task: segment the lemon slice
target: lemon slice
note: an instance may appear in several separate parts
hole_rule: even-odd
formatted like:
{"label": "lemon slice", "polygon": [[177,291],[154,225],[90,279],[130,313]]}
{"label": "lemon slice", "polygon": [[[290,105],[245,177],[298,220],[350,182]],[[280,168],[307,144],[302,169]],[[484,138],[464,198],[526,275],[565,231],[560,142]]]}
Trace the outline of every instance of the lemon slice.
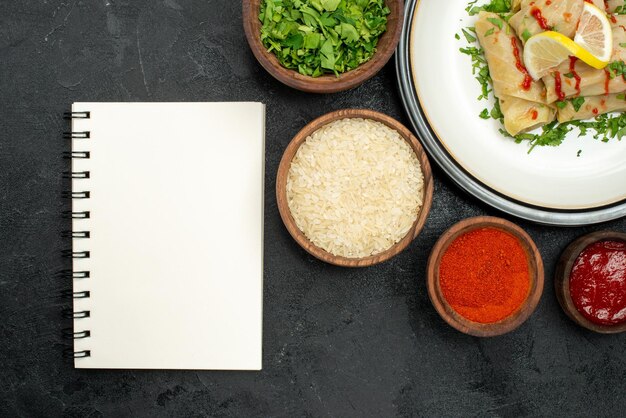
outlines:
{"label": "lemon slice", "polygon": [[604,68],[608,63],[608,59],[604,60],[600,59],[586,49],[562,34],[554,31],[546,31],[531,37],[527,42],[525,46],[523,59],[526,67],[529,73],[534,80],[538,80],[547,74],[570,56],[574,56],[591,66],[598,69]]}
{"label": "lemon slice", "polygon": [[[573,40],[592,54],[597,59],[602,62],[608,63],[612,55],[613,45],[612,28],[606,13],[592,4],[585,2],[583,12],[580,19],[578,28]],[[598,66],[594,68],[604,68]]]}

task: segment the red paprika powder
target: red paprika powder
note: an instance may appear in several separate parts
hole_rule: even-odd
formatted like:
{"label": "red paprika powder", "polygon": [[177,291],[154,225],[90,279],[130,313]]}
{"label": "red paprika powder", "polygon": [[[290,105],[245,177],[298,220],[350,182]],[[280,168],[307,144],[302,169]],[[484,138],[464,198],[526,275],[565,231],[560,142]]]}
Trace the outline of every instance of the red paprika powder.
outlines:
{"label": "red paprika powder", "polygon": [[459,236],[450,244],[442,257],[439,269],[439,279],[443,295],[451,307],[459,314],[469,320],[480,323],[493,323],[503,320],[517,311],[527,299],[530,289],[530,276],[527,255],[518,239],[512,235],[502,230],[489,227],[474,230]]}

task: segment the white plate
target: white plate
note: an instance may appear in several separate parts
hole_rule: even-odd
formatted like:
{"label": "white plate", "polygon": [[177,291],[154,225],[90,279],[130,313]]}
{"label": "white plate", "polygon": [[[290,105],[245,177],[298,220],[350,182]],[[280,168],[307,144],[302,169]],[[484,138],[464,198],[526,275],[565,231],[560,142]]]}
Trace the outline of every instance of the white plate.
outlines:
{"label": "white plate", "polygon": [[524,203],[544,208],[574,210],[590,209],[610,205],[626,199],[626,143],[612,139],[608,144],[592,138],[592,134],[578,139],[576,129],[559,147],[537,147],[528,155],[528,144],[517,144],[512,140],[503,137],[497,130],[502,127],[497,120],[483,120],[477,116],[485,108],[492,109],[493,101],[477,101],[481,87],[472,75],[470,57],[459,52],[467,43],[462,35],[460,40],[455,39],[455,34],[461,34],[461,28],[473,26],[477,17],[469,17],[466,12],[467,0],[418,0],[411,27],[409,51],[413,79],[418,99],[430,126],[450,155],[474,178],[503,195]]}

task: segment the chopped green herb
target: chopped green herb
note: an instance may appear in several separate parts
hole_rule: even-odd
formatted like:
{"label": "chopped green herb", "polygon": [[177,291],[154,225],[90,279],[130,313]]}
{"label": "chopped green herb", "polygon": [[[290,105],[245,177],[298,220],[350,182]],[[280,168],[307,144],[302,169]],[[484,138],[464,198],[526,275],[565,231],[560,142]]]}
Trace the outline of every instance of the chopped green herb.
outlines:
{"label": "chopped green herb", "polygon": [[524,42],[528,41],[528,39],[532,36],[528,29],[525,29],[522,34],[522,39],[523,37]]}
{"label": "chopped green herb", "polygon": [[495,102],[494,106],[490,112],[490,116],[494,119],[498,120],[502,123],[504,123],[504,115],[501,110],[500,105],[499,99],[496,99]]}
{"label": "chopped green herb", "polygon": [[613,14],[623,15],[626,14],[626,0],[625,0],[623,5],[617,6],[613,12]]}
{"label": "chopped green herb", "polygon": [[283,66],[309,76],[316,77],[329,73],[337,75],[349,71],[370,60],[376,51],[379,38],[385,31],[387,26],[387,17],[391,12],[382,0],[261,0],[259,19],[262,23],[261,40],[268,51],[274,53]]}
{"label": "chopped green herb", "polygon": [[615,77],[622,76],[626,76],[626,64],[622,61],[615,61],[611,63],[606,67],[606,71],[608,71],[610,79],[614,79]]}
{"label": "chopped green herb", "polygon": [[567,72],[569,73],[564,74],[564,77],[569,78],[574,78],[574,74],[571,72]]}
{"label": "chopped green herb", "polygon": [[456,35],[455,33],[455,38],[456,40],[460,40],[460,37],[458,33]]}
{"label": "chopped green herb", "polygon": [[570,100],[575,111],[578,112],[584,103],[585,101],[584,97],[577,97]]}
{"label": "chopped green herb", "polygon": [[471,43],[476,41],[477,40],[468,30],[464,29],[462,29],[462,32],[466,39],[468,43]]}
{"label": "chopped green herb", "polygon": [[577,155],[577,157],[581,157],[580,156],[582,152],[582,150],[578,150]]}
{"label": "chopped green herb", "polygon": [[473,7],[474,4],[477,3],[478,0],[473,0],[468,3],[468,5],[465,10],[469,13],[467,14],[473,15],[471,11]]}
{"label": "chopped green herb", "polygon": [[561,101],[559,101],[555,102],[556,106],[560,109],[564,109],[567,105],[567,101],[565,100]]}
{"label": "chopped green herb", "polygon": [[503,27],[504,22],[501,19],[497,18],[487,18],[488,21],[500,29],[504,28]]}
{"label": "chopped green herb", "polygon": [[491,28],[485,32],[485,37],[492,35],[495,31],[495,28]]}
{"label": "chopped green herb", "polygon": [[579,136],[586,135],[590,129],[595,131],[594,138],[607,142],[611,139],[621,140],[626,134],[626,113],[621,113],[616,115],[606,114],[599,115],[595,119],[588,121],[572,121],[567,123],[578,128],[580,132]]}
{"label": "chopped green herb", "polygon": [[471,46],[464,48],[460,48],[460,52],[471,57],[472,61],[472,72],[476,79],[481,84],[482,92],[478,99],[478,100],[487,99],[491,91],[490,84],[491,79],[489,74],[489,70],[482,49]]}
{"label": "chopped green herb", "polygon": [[485,11],[490,12],[501,14],[506,13],[510,13],[512,9],[512,4],[511,0],[491,0],[490,3],[482,6],[474,6],[476,1],[470,2],[466,10],[471,17],[477,14],[481,11]]}
{"label": "chopped green herb", "polygon": [[520,143],[526,141],[530,144],[529,153],[537,146],[556,146],[560,145],[571,130],[567,123],[559,124],[557,120],[543,126],[541,134],[533,134],[527,133],[518,135],[513,137],[501,128],[500,131],[504,136],[514,138],[516,143]]}
{"label": "chopped green herb", "polygon": [[489,119],[490,117],[490,113],[488,109],[483,109],[483,110],[479,115],[480,118],[485,119]]}

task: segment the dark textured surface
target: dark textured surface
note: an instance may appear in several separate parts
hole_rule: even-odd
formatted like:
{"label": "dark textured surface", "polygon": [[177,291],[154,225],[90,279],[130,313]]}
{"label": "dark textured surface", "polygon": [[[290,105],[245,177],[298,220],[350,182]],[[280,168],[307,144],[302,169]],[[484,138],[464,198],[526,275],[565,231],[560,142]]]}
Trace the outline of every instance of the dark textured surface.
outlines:
{"label": "dark textured surface", "polygon": [[[261,69],[248,49],[240,23],[241,3],[237,0],[157,0],[5,1],[0,2],[0,98],[2,135],[0,145],[0,416],[482,416],[623,416],[626,410],[626,336],[599,336],[580,329],[563,315],[551,287],[556,258],[569,242],[583,233],[606,228],[626,230],[626,220],[589,228],[563,229],[541,227],[519,222],[537,242],[546,263],[546,289],[536,313],[520,329],[506,336],[482,340],[460,334],[441,322],[427,298],[423,276],[428,253],[438,236],[456,221],[474,215],[499,214],[462,194],[437,169],[434,208],[422,234],[405,253],[382,265],[360,271],[330,267],[308,256],[288,235],[279,218],[273,193],[274,179],[281,154],[291,137],[308,121],[329,111],[349,107],[372,108],[406,121],[397,92],[393,63],[375,78],[351,92],[326,96],[307,95],[281,86]],[[68,284],[53,273],[70,265],[59,253],[71,244],[58,236],[68,225],[59,214],[69,206],[59,196],[67,186],[59,175],[66,167],[60,155],[70,145],[60,138],[66,126],[61,117],[73,101],[261,101],[267,104],[267,159],[265,236],[264,370],[259,373],[148,371],[78,371],[62,360],[61,330],[71,324],[60,315],[67,302],[57,296]]]}

